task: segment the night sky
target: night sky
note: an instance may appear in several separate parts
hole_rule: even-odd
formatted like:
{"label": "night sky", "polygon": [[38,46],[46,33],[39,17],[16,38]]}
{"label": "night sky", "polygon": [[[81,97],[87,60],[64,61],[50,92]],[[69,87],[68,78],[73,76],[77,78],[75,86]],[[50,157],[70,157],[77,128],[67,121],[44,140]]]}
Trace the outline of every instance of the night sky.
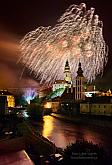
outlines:
{"label": "night sky", "polygon": [[21,75],[23,67],[22,65],[18,64],[17,63],[20,53],[19,55],[18,47],[20,39],[28,32],[40,26],[47,26],[51,25],[51,26],[55,25],[57,20],[70,5],[75,4],[79,4],[82,2],[86,3],[88,10],[91,6],[95,8],[95,14],[98,14],[104,25],[103,31],[104,35],[104,38],[106,42],[109,47],[109,59],[107,65],[104,70],[104,74],[102,78],[96,80],[97,85],[99,86],[108,87],[112,88],[112,54],[111,56],[112,50],[112,1],[108,1],[98,0],[82,0],[84,1],[78,0],[19,0],[11,1],[13,0],[7,1],[5,0],[1,2],[0,7],[0,88],[3,87],[9,87],[32,86],[38,86],[38,84],[28,73],[28,71],[24,72],[24,73],[21,80]]}

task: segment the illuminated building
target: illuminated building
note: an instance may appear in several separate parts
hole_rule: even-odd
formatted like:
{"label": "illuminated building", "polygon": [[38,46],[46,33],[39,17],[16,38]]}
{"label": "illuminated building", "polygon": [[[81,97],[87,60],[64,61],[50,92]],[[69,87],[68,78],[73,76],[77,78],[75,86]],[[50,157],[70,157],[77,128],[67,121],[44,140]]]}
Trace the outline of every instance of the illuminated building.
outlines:
{"label": "illuminated building", "polygon": [[99,96],[112,96],[112,93],[110,89],[109,90],[104,92],[103,90],[103,92],[99,92]]}
{"label": "illuminated building", "polygon": [[69,64],[68,60],[67,60],[65,65],[64,72],[64,79],[68,84],[72,84],[72,78]]}
{"label": "illuminated building", "polygon": [[65,89],[67,87],[67,83],[66,80],[56,80],[54,84],[53,85],[53,86],[52,90],[55,91],[58,89],[63,88]]}
{"label": "illuminated building", "polygon": [[[69,115],[70,112],[72,116],[73,115],[80,113],[82,114],[101,115],[108,116],[112,116],[112,93],[110,89],[109,90],[105,92],[101,92],[97,90],[96,91],[96,86],[91,84],[86,84],[85,78],[83,75],[83,71],[81,67],[81,63],[79,61],[78,72],[77,70],[77,75],[74,81],[75,83],[72,84],[72,79],[70,71],[70,69],[68,61],[66,61],[64,72],[64,80],[56,80],[55,84],[53,84],[53,91],[49,101],[46,101],[44,107],[46,109],[52,109],[53,112],[57,112],[59,109],[62,114],[64,113]],[[61,89],[66,89],[62,91],[61,90],[61,95],[59,94]]]}
{"label": "illuminated building", "polygon": [[72,90],[72,77],[69,64],[68,59],[65,64],[64,73],[64,80],[56,80],[54,84],[53,85],[52,91],[53,90],[54,91],[58,89],[63,88],[65,89],[67,86],[67,88],[71,88]]}
{"label": "illuminated building", "polygon": [[108,96],[112,96],[112,93],[110,89],[106,91],[104,91],[92,90],[94,91],[90,90],[86,91],[85,94],[86,97],[92,97],[93,94],[95,94],[95,95],[100,97],[105,96],[110,97]]}
{"label": "illuminated building", "polygon": [[[78,71],[77,72],[77,76],[75,82],[77,83],[73,84],[72,79],[72,77],[69,64],[67,59],[64,70],[64,80],[56,80],[54,84],[53,85],[52,91],[49,96],[48,98],[53,100],[48,103],[47,100],[44,105],[44,108],[47,108],[49,104],[50,106],[54,113],[55,112],[56,112],[60,105],[60,104],[64,105],[63,104],[69,105],[68,107],[74,108],[73,107],[74,103],[78,101],[81,101],[85,99],[84,90],[84,83],[85,77],[84,79],[83,72],[81,67],[81,63],[79,63]],[[58,100],[54,98],[56,98],[61,98]]]}
{"label": "illuminated building", "polygon": [[52,107],[52,102],[46,102],[46,105],[45,103],[44,108],[48,109]]}
{"label": "illuminated building", "polygon": [[[2,100],[1,102],[3,103],[0,104],[1,106],[0,109],[2,109],[4,112],[3,112],[3,115],[4,113],[7,113],[7,108],[10,108],[10,107],[12,108],[15,107],[15,100],[13,95],[9,92],[7,90],[0,90],[0,100]],[[2,104],[2,105],[1,105]]]}
{"label": "illuminated building", "polygon": [[11,95],[7,95],[8,108],[9,107],[15,107],[15,101],[14,96]]}
{"label": "illuminated building", "polygon": [[57,97],[55,98],[50,101],[45,102],[44,104],[44,108],[47,109],[52,109],[52,112],[57,112],[57,108],[58,110],[60,106],[60,97]]}
{"label": "illuminated building", "polygon": [[66,89],[67,88],[59,88],[54,91],[50,92],[50,93],[47,97],[47,98],[52,99],[59,97],[61,97],[64,92]]}
{"label": "illuminated building", "polygon": [[85,96],[88,97],[92,97],[94,95],[92,94],[99,95],[99,91],[87,91],[89,92],[84,92]]}
{"label": "illuminated building", "polygon": [[101,96],[99,97],[95,97],[94,99],[90,98],[92,99],[88,102],[87,101],[83,103],[80,104],[80,113],[83,114],[97,115],[112,116],[112,99],[111,95],[110,97],[105,96]]}

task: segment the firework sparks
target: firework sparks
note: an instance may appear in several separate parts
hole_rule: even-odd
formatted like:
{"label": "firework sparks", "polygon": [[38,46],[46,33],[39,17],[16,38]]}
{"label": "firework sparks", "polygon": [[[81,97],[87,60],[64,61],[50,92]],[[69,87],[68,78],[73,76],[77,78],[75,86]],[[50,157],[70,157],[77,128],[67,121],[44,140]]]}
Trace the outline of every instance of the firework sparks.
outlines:
{"label": "firework sparks", "polygon": [[23,96],[25,100],[26,100],[29,105],[30,103],[30,101],[34,99],[37,95],[37,93],[36,89],[32,89],[30,88],[26,90],[24,90],[24,95]]}
{"label": "firework sparks", "polygon": [[90,81],[94,80],[97,74],[102,73],[104,65],[107,61],[107,55],[108,53],[106,44],[103,38],[102,29],[102,23],[99,19],[98,15],[94,15],[94,8],[90,8],[90,10],[86,10],[86,6],[83,2],[79,5],[74,5],[70,6],[60,18],[57,23],[54,27],[40,27],[33,31],[26,34],[24,38],[21,40],[20,47],[22,53],[21,62],[32,71],[40,82],[51,84],[57,79],[63,79],[64,74],[63,73],[65,64],[67,59],[68,59],[70,65],[71,71],[73,78],[75,78],[78,65],[80,59],[84,73],[84,77],[85,76],[89,82]]}

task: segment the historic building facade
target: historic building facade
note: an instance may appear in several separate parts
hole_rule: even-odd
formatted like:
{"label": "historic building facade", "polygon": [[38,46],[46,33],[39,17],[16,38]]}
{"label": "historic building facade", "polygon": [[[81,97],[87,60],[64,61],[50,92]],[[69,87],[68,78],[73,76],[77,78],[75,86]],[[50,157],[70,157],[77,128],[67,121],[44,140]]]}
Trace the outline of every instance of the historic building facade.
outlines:
{"label": "historic building facade", "polygon": [[80,106],[80,113],[83,114],[99,115],[112,116],[112,103],[81,103]]}

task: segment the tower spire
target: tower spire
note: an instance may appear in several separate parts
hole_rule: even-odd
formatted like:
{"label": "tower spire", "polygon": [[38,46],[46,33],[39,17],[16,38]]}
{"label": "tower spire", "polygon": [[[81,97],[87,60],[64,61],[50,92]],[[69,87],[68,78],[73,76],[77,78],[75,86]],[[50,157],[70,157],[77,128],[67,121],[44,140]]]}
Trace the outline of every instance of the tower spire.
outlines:
{"label": "tower spire", "polygon": [[65,70],[70,70],[70,68],[69,63],[67,58],[65,66]]}
{"label": "tower spire", "polygon": [[77,72],[77,76],[83,77],[83,71],[81,67],[81,62],[79,61],[78,70]]}

